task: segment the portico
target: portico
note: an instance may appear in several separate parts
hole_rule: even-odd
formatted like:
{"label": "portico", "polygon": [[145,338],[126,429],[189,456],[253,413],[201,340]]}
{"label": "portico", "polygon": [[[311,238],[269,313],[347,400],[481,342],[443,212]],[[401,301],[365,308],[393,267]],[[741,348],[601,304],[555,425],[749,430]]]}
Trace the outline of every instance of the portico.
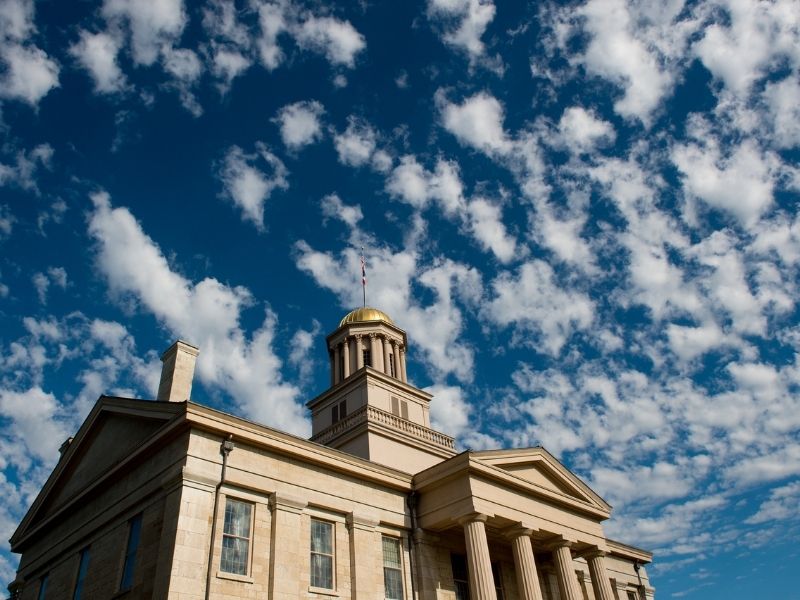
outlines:
{"label": "portico", "polygon": [[[615,600],[604,558],[609,549],[600,523],[610,516],[610,506],[541,447],[514,451],[465,452],[415,475],[415,484],[419,491],[418,516],[419,528],[452,536],[462,535],[467,560],[470,596],[474,600],[497,600],[497,586],[493,578],[493,548],[508,548],[513,559],[517,598],[524,600],[541,600],[554,594],[544,594],[542,586],[555,584],[560,600],[585,600],[584,594],[576,570],[576,560],[586,564],[594,600]],[[552,582],[539,570],[543,564],[556,581]],[[509,472],[509,462],[516,466],[516,473]]]}

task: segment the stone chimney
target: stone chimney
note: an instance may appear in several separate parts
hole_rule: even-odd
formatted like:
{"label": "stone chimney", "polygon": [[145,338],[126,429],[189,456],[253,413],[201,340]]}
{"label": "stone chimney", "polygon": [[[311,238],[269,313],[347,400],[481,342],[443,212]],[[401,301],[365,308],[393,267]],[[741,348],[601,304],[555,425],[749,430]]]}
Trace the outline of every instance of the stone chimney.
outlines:
{"label": "stone chimney", "polygon": [[183,341],[178,340],[164,352],[161,358],[163,364],[161,378],[158,391],[157,400],[163,401],[181,402],[190,399],[194,371],[196,359],[199,353],[199,349]]}

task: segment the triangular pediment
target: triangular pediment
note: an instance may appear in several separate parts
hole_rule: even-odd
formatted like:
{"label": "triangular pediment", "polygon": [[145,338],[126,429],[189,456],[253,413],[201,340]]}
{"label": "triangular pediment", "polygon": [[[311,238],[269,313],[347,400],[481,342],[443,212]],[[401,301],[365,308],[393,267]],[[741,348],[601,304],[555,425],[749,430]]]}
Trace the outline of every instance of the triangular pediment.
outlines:
{"label": "triangular pediment", "polygon": [[610,510],[610,506],[583,481],[542,447],[474,452],[475,458],[486,464],[500,469],[514,476],[533,484],[539,488],[583,502],[591,504],[601,509]]}
{"label": "triangular pediment", "polygon": [[59,461],[12,538],[12,543],[41,522],[57,512],[120,463],[126,459],[182,410],[182,403],[173,403],[101,397],[80,428]]}

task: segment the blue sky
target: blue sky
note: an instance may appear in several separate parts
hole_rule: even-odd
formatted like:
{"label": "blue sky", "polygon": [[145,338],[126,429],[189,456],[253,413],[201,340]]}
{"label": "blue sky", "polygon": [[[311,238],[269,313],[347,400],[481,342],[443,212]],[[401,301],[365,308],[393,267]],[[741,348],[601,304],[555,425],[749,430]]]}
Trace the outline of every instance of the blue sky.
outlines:
{"label": "blue sky", "polygon": [[800,530],[800,328],[798,322],[800,99],[800,12],[792,0],[509,2],[474,0],[339,3],[280,1],[99,0],[92,2],[0,0],[0,494],[0,580],[11,581],[17,563],[5,543],[57,459],[58,446],[78,425],[101,393],[152,398],[160,371],[159,354],[179,336],[201,347],[193,399],[302,435],[310,432],[303,404],[329,383],[323,337],[361,300],[359,254],[363,245],[368,267],[368,303],[384,309],[410,334],[409,377],[436,396],[431,408],[437,427],[457,437],[461,449],[545,445],[615,507],[608,535],[656,552],[650,575],[660,598],[794,597]]}

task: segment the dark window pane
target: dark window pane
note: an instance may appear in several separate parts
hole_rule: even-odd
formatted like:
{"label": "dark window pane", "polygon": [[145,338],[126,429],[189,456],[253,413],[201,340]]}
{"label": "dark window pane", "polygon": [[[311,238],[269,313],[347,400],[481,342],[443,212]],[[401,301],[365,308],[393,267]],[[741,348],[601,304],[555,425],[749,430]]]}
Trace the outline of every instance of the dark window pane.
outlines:
{"label": "dark window pane", "polygon": [[122,578],[120,585],[120,590],[127,590],[131,588],[133,584],[133,578],[135,570],[136,556],[138,548],[142,521],[142,515],[138,514],[129,521],[129,532]]}
{"label": "dark window pane", "polygon": [[48,581],[48,573],[41,578],[40,583],[39,592],[36,600],[45,600],[46,596],[47,587]]}
{"label": "dark window pane", "polygon": [[82,589],[87,572],[90,558],[90,551],[89,546],[80,551],[80,558],[77,578],[76,580],[76,584],[73,596],[73,600],[79,600],[82,596]]}
{"label": "dark window pane", "polygon": [[320,588],[333,589],[333,561],[331,556],[319,554],[311,554],[311,586]]}

